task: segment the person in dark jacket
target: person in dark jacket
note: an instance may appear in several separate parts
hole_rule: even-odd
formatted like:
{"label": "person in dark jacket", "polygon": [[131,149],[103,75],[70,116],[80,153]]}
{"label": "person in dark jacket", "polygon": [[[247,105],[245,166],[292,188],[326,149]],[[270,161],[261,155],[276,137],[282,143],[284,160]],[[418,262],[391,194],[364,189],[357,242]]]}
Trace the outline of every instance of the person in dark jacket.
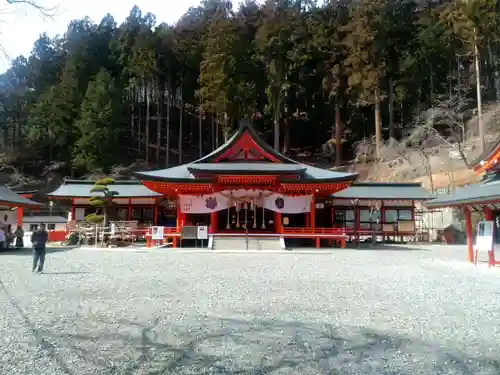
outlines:
{"label": "person in dark jacket", "polygon": [[46,251],[46,244],[48,240],[48,233],[45,229],[45,225],[41,224],[39,228],[32,233],[31,240],[33,248],[33,265],[32,272],[36,271],[38,265],[38,273],[42,273],[45,259]]}

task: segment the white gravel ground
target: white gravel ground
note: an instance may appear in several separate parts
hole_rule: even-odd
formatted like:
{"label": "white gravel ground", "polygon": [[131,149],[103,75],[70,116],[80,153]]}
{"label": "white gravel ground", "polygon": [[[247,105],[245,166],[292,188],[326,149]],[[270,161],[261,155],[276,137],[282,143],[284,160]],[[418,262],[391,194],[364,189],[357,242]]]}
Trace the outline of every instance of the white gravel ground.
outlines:
{"label": "white gravel ground", "polygon": [[464,263],[465,252],[443,247],[432,251],[340,250],[323,254],[265,254],[186,252],[160,250],[131,252],[75,250],[48,254],[45,275],[30,274],[30,254],[0,254],[0,375],[34,374],[41,375],[73,374],[78,375],[249,374],[343,374],[500,374],[500,269],[475,268]]}

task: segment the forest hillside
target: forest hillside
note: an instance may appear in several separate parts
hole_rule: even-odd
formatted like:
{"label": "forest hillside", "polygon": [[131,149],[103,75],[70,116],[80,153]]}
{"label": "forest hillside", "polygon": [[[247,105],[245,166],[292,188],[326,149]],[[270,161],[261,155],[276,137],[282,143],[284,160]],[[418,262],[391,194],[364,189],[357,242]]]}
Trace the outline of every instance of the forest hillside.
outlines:
{"label": "forest hillside", "polygon": [[109,13],[100,20],[81,19],[72,21],[64,34],[51,38],[42,33],[28,56],[18,56],[0,79],[0,179],[11,186],[42,184],[54,185],[67,175],[76,178],[101,174],[125,177],[133,169],[172,166],[203,156],[228,138],[242,118],[249,118],[265,139],[286,155],[321,166],[360,170],[365,178],[371,178],[374,164],[380,179],[411,180],[441,174],[458,176],[476,156],[483,152],[499,133],[497,103],[500,97],[500,20],[497,0],[342,0],[317,2],[313,0],[269,0],[257,3],[247,0],[236,8],[228,0],[204,0],[171,26],[135,6],[120,26]]}

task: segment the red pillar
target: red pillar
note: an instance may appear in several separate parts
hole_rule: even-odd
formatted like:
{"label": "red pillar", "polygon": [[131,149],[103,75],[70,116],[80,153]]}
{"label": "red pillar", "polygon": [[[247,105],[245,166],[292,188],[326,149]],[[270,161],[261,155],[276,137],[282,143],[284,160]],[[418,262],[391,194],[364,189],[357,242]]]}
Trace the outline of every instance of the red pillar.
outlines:
{"label": "red pillar", "polygon": [[276,212],[275,210],[274,215],[274,224],[275,232],[279,234],[282,233],[282,213],[280,212]]}
{"label": "red pillar", "polygon": [[472,223],[471,216],[471,212],[469,208],[464,206],[463,210],[465,217],[466,233],[467,243],[467,247],[468,261],[472,263],[474,262],[473,238]]}
{"label": "red pillar", "polygon": [[218,213],[217,211],[215,212],[210,213],[210,223],[211,233],[216,233],[218,230]]}
{"label": "red pillar", "polygon": [[155,202],[154,211],[154,224],[155,226],[158,225],[158,206]]}
{"label": "red pillar", "polygon": [[177,214],[176,223],[177,231],[180,231],[180,229],[182,225],[182,215],[181,208],[179,203],[178,201],[177,208]]}
{"label": "red pillar", "polygon": [[[310,205],[310,226],[313,230],[313,233],[315,233],[315,227],[316,229],[315,220],[315,195],[313,194]],[[319,237],[315,237],[315,244],[316,248],[319,248],[320,246],[320,239]]]}
{"label": "red pillar", "polygon": [[17,226],[18,226],[22,227],[23,217],[23,208],[19,207],[17,209],[17,218],[16,222]]}
{"label": "red pillar", "polygon": [[128,221],[131,221],[132,219],[132,199],[129,199],[128,202],[128,214],[127,212]]}
{"label": "red pillar", "polygon": [[487,207],[483,207],[483,211],[485,219],[485,221],[493,221],[494,219],[493,215],[493,211],[492,209]]}

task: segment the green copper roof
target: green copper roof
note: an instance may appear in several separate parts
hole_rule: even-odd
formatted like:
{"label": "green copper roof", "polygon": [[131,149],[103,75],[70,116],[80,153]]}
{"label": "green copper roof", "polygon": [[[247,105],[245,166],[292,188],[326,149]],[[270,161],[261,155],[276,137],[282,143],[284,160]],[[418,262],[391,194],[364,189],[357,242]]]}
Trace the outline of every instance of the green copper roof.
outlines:
{"label": "green copper roof", "polygon": [[7,187],[5,186],[0,186],[0,206],[28,207],[39,207],[44,205],[39,203],[23,197],[17,194]]}
{"label": "green copper roof", "polygon": [[427,207],[432,208],[456,206],[462,205],[484,203],[482,202],[500,201],[500,174],[493,174],[484,177],[486,178],[481,182],[458,189],[453,194],[441,196],[425,204]]}
{"label": "green copper roof", "polygon": [[302,174],[306,171],[307,166],[300,164],[286,164],[276,163],[254,162],[248,162],[232,163],[227,162],[223,163],[195,163],[187,165],[187,169],[192,173],[197,173],[201,172],[210,173],[218,172],[229,173],[235,173],[258,174],[260,173],[265,174],[273,174],[277,173],[280,174],[285,173]]}
{"label": "green copper roof", "polygon": [[[141,180],[173,182],[211,182],[211,178],[195,176],[201,174],[223,173],[237,175],[278,174],[294,175],[295,177],[280,182],[292,182],[305,183],[324,182],[353,181],[359,176],[355,173],[344,173],[315,167],[297,162],[279,153],[262,140],[249,123],[242,123],[237,132],[223,145],[206,156],[190,163],[166,169],[152,171],[136,172],[135,175]],[[263,161],[236,160],[216,162],[217,157],[221,156],[237,142],[246,132],[251,137],[256,145],[279,161],[278,163]]]}
{"label": "green copper roof", "polygon": [[354,182],[351,186],[332,195],[332,197],[342,199],[352,199],[395,200],[427,200],[432,199],[432,195],[418,183],[395,183],[383,182],[379,183],[375,182]]}
{"label": "green copper roof", "polygon": [[[98,195],[98,193],[92,193],[90,192],[96,181],[88,180],[65,180],[61,186],[51,193],[47,194],[49,197],[70,198],[86,198]],[[148,189],[137,180],[132,180],[130,181],[117,181],[114,183],[109,185],[109,189],[118,193],[117,198],[157,197],[161,195]]]}

